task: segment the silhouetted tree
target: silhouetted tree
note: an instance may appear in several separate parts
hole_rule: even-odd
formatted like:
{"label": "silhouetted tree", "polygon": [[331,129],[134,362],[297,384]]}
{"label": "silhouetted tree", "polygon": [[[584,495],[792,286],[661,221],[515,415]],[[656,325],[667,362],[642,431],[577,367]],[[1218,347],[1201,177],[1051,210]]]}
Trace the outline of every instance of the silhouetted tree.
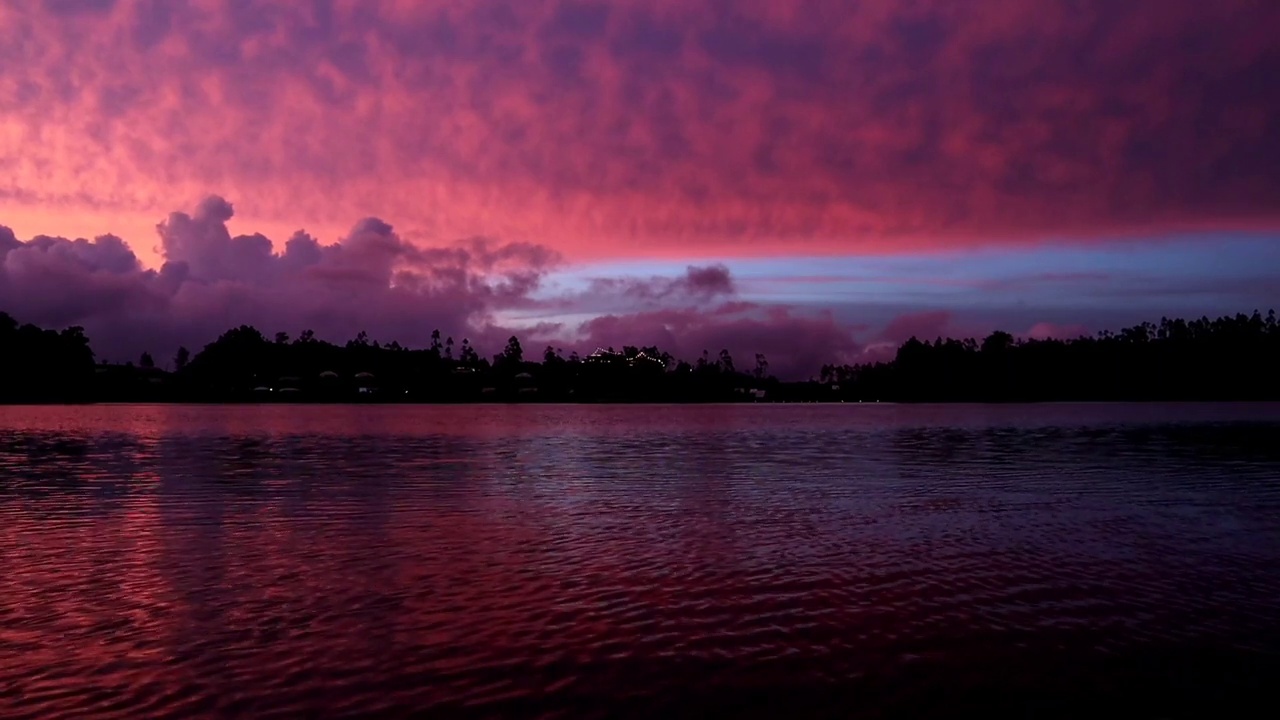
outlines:
{"label": "silhouetted tree", "polygon": [[146,369],[155,369],[155,363],[152,355],[148,352],[142,352],[139,362],[139,367]]}
{"label": "silhouetted tree", "polygon": [[21,401],[60,401],[79,400],[87,397],[94,374],[94,354],[81,326],[70,327],[60,332],[40,328],[30,324],[20,324],[10,316],[0,311],[0,402]]}
{"label": "silhouetted tree", "polygon": [[1014,344],[1014,337],[1009,333],[1001,331],[995,331],[983,340],[981,346],[982,352],[990,353],[999,352],[1006,350]]}
{"label": "silhouetted tree", "polygon": [[1260,399],[1280,396],[1275,374],[1264,370],[1280,360],[1280,334],[1259,311],[1251,315],[1193,320],[1162,318],[1159,323],[1145,322],[1116,331],[1104,330],[1094,335],[1065,340],[1019,340],[1005,332],[996,332],[981,341],[946,339],[924,344],[914,338],[901,345],[893,362],[823,368],[824,382],[840,384],[840,396],[847,399],[966,401],[1214,399]]}
{"label": "silhouetted tree", "polygon": [[755,358],[756,363],[754,372],[754,376],[758,379],[764,379],[768,377],[769,364],[764,354],[760,353],[756,353]]}
{"label": "silhouetted tree", "polygon": [[282,331],[280,331],[275,334],[274,340],[276,344],[281,345],[287,344],[289,341],[289,337],[287,333]]}
{"label": "silhouetted tree", "polygon": [[[999,330],[982,339],[907,339],[891,361],[856,365],[825,364],[816,370],[820,382],[783,383],[769,376],[769,361],[759,352],[750,372],[738,372],[726,349],[715,360],[704,350],[695,367],[653,346],[624,345],[621,352],[586,359],[546,346],[539,365],[526,360],[514,336],[490,366],[464,338],[459,363],[452,363],[453,338],[416,351],[397,342],[369,343],[365,333],[342,346],[318,340],[307,330],[294,342],[271,342],[252,326],[233,327],[193,356],[179,347],[173,376],[156,369],[149,352],[139,362],[146,372],[135,370],[133,364],[95,366],[95,357],[81,327],[54,332],[23,324],[0,312],[0,379],[0,401],[100,399],[293,400],[437,400],[708,401],[748,400],[738,388],[766,389],[768,398],[814,400],[978,401],[1205,399],[1280,399],[1280,331],[1274,311],[1217,318],[1169,319],[1067,340],[1022,340]],[[356,394],[359,387],[374,388],[373,394]],[[441,347],[450,361],[440,362]]]}
{"label": "silhouetted tree", "polygon": [[719,354],[718,365],[723,372],[730,373],[734,373],[734,364],[731,355],[727,349],[722,349]]}
{"label": "silhouetted tree", "polygon": [[523,360],[523,351],[521,346],[517,337],[511,335],[502,353],[494,359],[499,363],[512,366],[518,366]]}
{"label": "silhouetted tree", "polygon": [[[470,344],[468,339],[464,338],[461,348],[461,355],[460,359],[462,363],[469,366],[473,366],[479,364],[479,355],[472,345]],[[451,348],[451,344],[445,347]]]}

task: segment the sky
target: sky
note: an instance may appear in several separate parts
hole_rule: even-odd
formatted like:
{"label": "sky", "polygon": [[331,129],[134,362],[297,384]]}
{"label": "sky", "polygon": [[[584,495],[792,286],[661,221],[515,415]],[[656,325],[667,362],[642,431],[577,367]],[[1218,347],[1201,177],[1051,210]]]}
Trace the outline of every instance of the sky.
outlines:
{"label": "sky", "polygon": [[805,377],[823,363],[876,359],[910,336],[983,335],[999,328],[1025,337],[1070,336],[1167,316],[1209,316],[1280,306],[1280,3],[1265,0],[620,0],[0,0],[0,311],[47,326],[83,325],[105,358],[170,357],[179,344],[197,349],[234,324],[342,341],[363,330],[375,339],[422,346],[433,328],[495,353],[513,331],[531,348],[656,343],[678,355],[764,352],[779,373]]}

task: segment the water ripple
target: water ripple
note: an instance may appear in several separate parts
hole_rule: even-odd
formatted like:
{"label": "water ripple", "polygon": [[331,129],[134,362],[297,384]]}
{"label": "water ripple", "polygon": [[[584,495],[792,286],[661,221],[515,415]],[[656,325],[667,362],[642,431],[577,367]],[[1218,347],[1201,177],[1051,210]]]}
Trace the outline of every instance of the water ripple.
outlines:
{"label": "water ripple", "polygon": [[778,716],[914,715],[965,709],[1055,715],[1139,701],[1142,715],[1178,715],[1257,697],[1280,665],[1280,407],[1204,406],[539,408],[114,407],[0,409],[0,717],[412,717],[422,715],[653,717],[703,713]]}

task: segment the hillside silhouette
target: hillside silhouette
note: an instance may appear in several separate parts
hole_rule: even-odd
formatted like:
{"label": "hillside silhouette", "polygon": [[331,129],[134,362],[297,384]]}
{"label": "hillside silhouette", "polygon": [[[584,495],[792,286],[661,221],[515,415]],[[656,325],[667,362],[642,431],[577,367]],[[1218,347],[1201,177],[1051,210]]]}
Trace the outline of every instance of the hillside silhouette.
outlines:
{"label": "hillside silhouette", "polygon": [[1169,319],[1067,340],[1022,340],[1000,330],[982,339],[908,339],[890,361],[855,365],[824,365],[810,382],[781,382],[770,374],[767,358],[758,354],[741,363],[724,350],[686,361],[654,347],[603,348],[584,356],[548,347],[531,354],[514,337],[492,358],[481,357],[466,338],[459,342],[434,332],[429,347],[412,349],[395,342],[381,344],[362,334],[342,345],[319,340],[308,330],[293,339],[281,332],[269,337],[249,325],[233,328],[194,354],[184,348],[161,364],[147,352],[135,363],[99,364],[81,327],[55,331],[22,324],[0,312],[0,403],[110,401],[189,402],[731,402],[788,401],[993,402],[1145,400],[1280,400],[1280,329],[1274,312],[1211,319]]}

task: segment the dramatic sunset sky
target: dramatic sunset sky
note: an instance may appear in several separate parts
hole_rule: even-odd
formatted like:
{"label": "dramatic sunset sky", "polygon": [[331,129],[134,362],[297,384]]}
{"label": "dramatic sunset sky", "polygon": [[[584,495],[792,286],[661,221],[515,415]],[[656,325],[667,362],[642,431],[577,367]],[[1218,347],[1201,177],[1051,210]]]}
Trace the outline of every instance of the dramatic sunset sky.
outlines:
{"label": "dramatic sunset sky", "polygon": [[433,328],[494,353],[513,331],[531,348],[657,343],[679,355],[766,352],[775,371],[806,375],[823,362],[870,358],[911,335],[982,335],[998,327],[1022,336],[1071,335],[1171,315],[1210,315],[1280,306],[1280,6],[1276,0],[521,0],[0,0],[0,310],[38,325],[85,325],[100,355],[122,360],[148,349],[164,362],[180,343],[196,349],[233,324],[345,340],[364,329],[375,339],[421,345]]}

